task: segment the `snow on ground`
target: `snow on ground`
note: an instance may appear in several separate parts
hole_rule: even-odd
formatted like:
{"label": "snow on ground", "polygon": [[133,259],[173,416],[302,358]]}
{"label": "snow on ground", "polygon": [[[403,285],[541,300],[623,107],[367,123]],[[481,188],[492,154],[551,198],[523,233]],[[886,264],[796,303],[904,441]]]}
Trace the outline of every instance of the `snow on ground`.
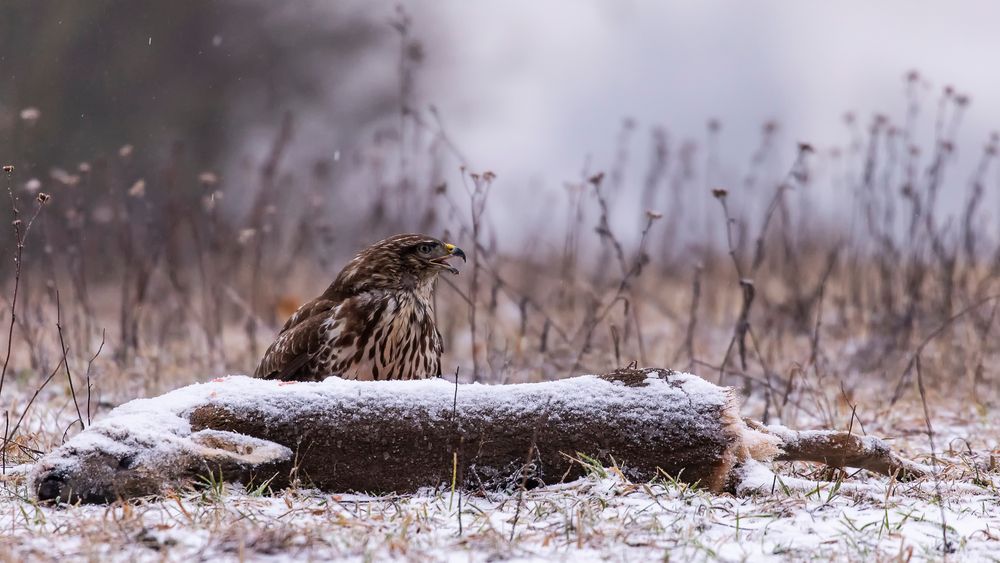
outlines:
{"label": "snow on ground", "polygon": [[[836,560],[941,559],[944,535],[952,559],[996,561],[1000,555],[1000,507],[996,487],[971,490],[968,485],[947,481],[941,483],[944,523],[932,484],[894,484],[887,495],[885,479],[854,477],[867,487],[881,491],[881,496],[852,494],[830,483],[810,492],[776,489],[746,496],[715,495],[668,481],[631,484],[613,469],[592,468],[591,476],[571,483],[491,498],[433,490],[414,496],[380,497],[326,494],[311,490],[288,490],[270,495],[212,482],[199,489],[183,491],[160,502],[60,508],[40,507],[21,497],[0,503],[0,551],[12,560],[166,560],[177,561],[258,559],[276,561],[343,559],[361,561],[393,559],[465,561],[510,560],[724,560]],[[25,496],[24,485],[7,484]]]}
{"label": "snow on ground", "polygon": [[[822,472],[804,464],[774,464],[776,478],[765,465],[751,466],[744,474],[747,484],[740,496],[709,493],[668,481],[629,483],[613,469],[591,468],[589,477],[573,482],[510,495],[468,496],[441,489],[411,496],[377,497],[329,494],[312,490],[246,491],[241,487],[210,482],[160,499],[108,506],[44,507],[30,500],[25,468],[8,468],[0,484],[0,561],[200,561],[414,560],[419,561],[561,560],[670,561],[835,561],[942,560],[959,561],[1000,561],[1000,415],[971,406],[935,410],[934,420],[940,477],[906,485],[864,473],[850,473],[841,485],[810,486],[805,480],[820,477]],[[890,439],[895,448],[931,465],[925,424],[917,404],[902,405],[882,415],[866,417],[861,432]]]}

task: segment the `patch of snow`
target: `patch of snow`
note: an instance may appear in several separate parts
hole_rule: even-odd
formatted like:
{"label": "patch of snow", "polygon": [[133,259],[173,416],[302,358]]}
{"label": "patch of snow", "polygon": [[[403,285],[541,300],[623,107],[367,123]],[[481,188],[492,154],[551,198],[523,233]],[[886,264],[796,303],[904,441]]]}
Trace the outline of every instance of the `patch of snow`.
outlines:
{"label": "patch of snow", "polygon": [[[936,501],[917,492],[861,499],[827,491],[738,497],[712,494],[668,483],[634,484],[611,473],[606,478],[589,478],[510,495],[452,497],[447,493],[379,497],[326,494],[308,489],[260,497],[228,485],[218,499],[191,492],[169,501],[136,506],[39,508],[17,497],[9,500],[10,510],[0,511],[0,548],[16,559],[88,558],[148,561],[206,559],[218,560],[265,559],[270,561],[329,560],[541,561],[642,560],[664,559],[740,561],[798,561],[821,556],[830,560],[888,560],[911,552],[914,559],[940,559],[944,533],[956,560],[990,560],[996,553],[996,530],[1000,528],[1000,508],[993,498],[955,496],[945,487],[945,527]],[[770,472],[763,466],[748,463],[743,478],[770,487]]]}

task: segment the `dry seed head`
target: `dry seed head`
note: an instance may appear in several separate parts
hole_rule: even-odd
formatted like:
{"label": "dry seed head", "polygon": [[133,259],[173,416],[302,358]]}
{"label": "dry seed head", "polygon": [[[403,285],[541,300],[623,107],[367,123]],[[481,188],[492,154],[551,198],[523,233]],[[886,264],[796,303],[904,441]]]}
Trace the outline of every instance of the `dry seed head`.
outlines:
{"label": "dry seed head", "polygon": [[256,233],[256,229],[244,229],[239,232],[237,240],[240,245],[243,245],[247,243],[254,237]]}
{"label": "dry seed head", "polygon": [[69,175],[66,171],[60,168],[52,168],[49,173],[50,178],[58,182],[63,183],[67,183],[67,179]]}
{"label": "dry seed head", "polygon": [[219,180],[217,175],[210,171],[206,171],[199,174],[198,179],[200,183],[206,186],[213,186],[217,184]]}
{"label": "dry seed head", "polygon": [[647,210],[646,213],[647,218],[651,220],[655,220],[659,219],[663,217],[663,213],[653,210]]}
{"label": "dry seed head", "polygon": [[721,188],[717,188],[712,190],[712,196],[717,199],[721,200],[725,198],[728,194],[728,190]]}
{"label": "dry seed head", "polygon": [[14,166],[12,165],[4,165],[3,167],[3,171],[9,174],[13,172],[14,170]]}
{"label": "dry seed head", "polygon": [[33,107],[29,107],[21,110],[20,114],[20,118],[24,121],[30,124],[34,124],[40,117],[41,113],[37,108]]}
{"label": "dry seed head", "polygon": [[48,194],[43,192],[39,192],[36,197],[37,202],[42,205],[47,204],[51,200],[51,196]]}
{"label": "dry seed head", "polygon": [[145,196],[145,183],[144,179],[138,179],[132,186],[128,191],[129,196],[137,198],[141,198]]}
{"label": "dry seed head", "polygon": [[76,185],[79,181],[80,177],[77,175],[73,175],[62,169],[58,168],[55,168],[50,171],[50,177],[54,180],[67,186],[71,187]]}

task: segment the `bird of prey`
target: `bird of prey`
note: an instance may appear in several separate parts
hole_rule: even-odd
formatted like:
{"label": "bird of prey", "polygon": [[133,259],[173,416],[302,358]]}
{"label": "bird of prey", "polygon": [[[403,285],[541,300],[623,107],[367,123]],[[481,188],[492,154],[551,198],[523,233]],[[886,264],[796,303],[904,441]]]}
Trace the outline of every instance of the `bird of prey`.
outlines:
{"label": "bird of prey", "polygon": [[435,325],[432,297],[433,283],[441,272],[459,273],[447,260],[458,257],[465,261],[465,254],[460,248],[425,235],[403,234],[390,237],[365,248],[350,261],[321,296],[301,306],[287,321],[260,361],[254,376],[261,378],[288,381],[316,381],[332,375],[359,380],[390,380],[419,379],[441,375],[442,338]]}

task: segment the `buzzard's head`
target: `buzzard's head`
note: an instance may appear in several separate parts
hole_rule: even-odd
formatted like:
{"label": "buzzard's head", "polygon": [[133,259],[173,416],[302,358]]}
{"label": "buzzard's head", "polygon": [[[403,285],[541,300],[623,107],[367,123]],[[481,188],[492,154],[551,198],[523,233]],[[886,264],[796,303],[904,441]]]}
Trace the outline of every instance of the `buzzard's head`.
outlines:
{"label": "buzzard's head", "polygon": [[365,248],[347,264],[334,283],[336,290],[344,294],[355,294],[359,292],[377,289],[396,290],[412,290],[421,287],[428,287],[438,274],[445,271],[457,274],[458,270],[447,261],[454,257],[467,258],[460,248],[425,235],[415,234],[395,235]]}

